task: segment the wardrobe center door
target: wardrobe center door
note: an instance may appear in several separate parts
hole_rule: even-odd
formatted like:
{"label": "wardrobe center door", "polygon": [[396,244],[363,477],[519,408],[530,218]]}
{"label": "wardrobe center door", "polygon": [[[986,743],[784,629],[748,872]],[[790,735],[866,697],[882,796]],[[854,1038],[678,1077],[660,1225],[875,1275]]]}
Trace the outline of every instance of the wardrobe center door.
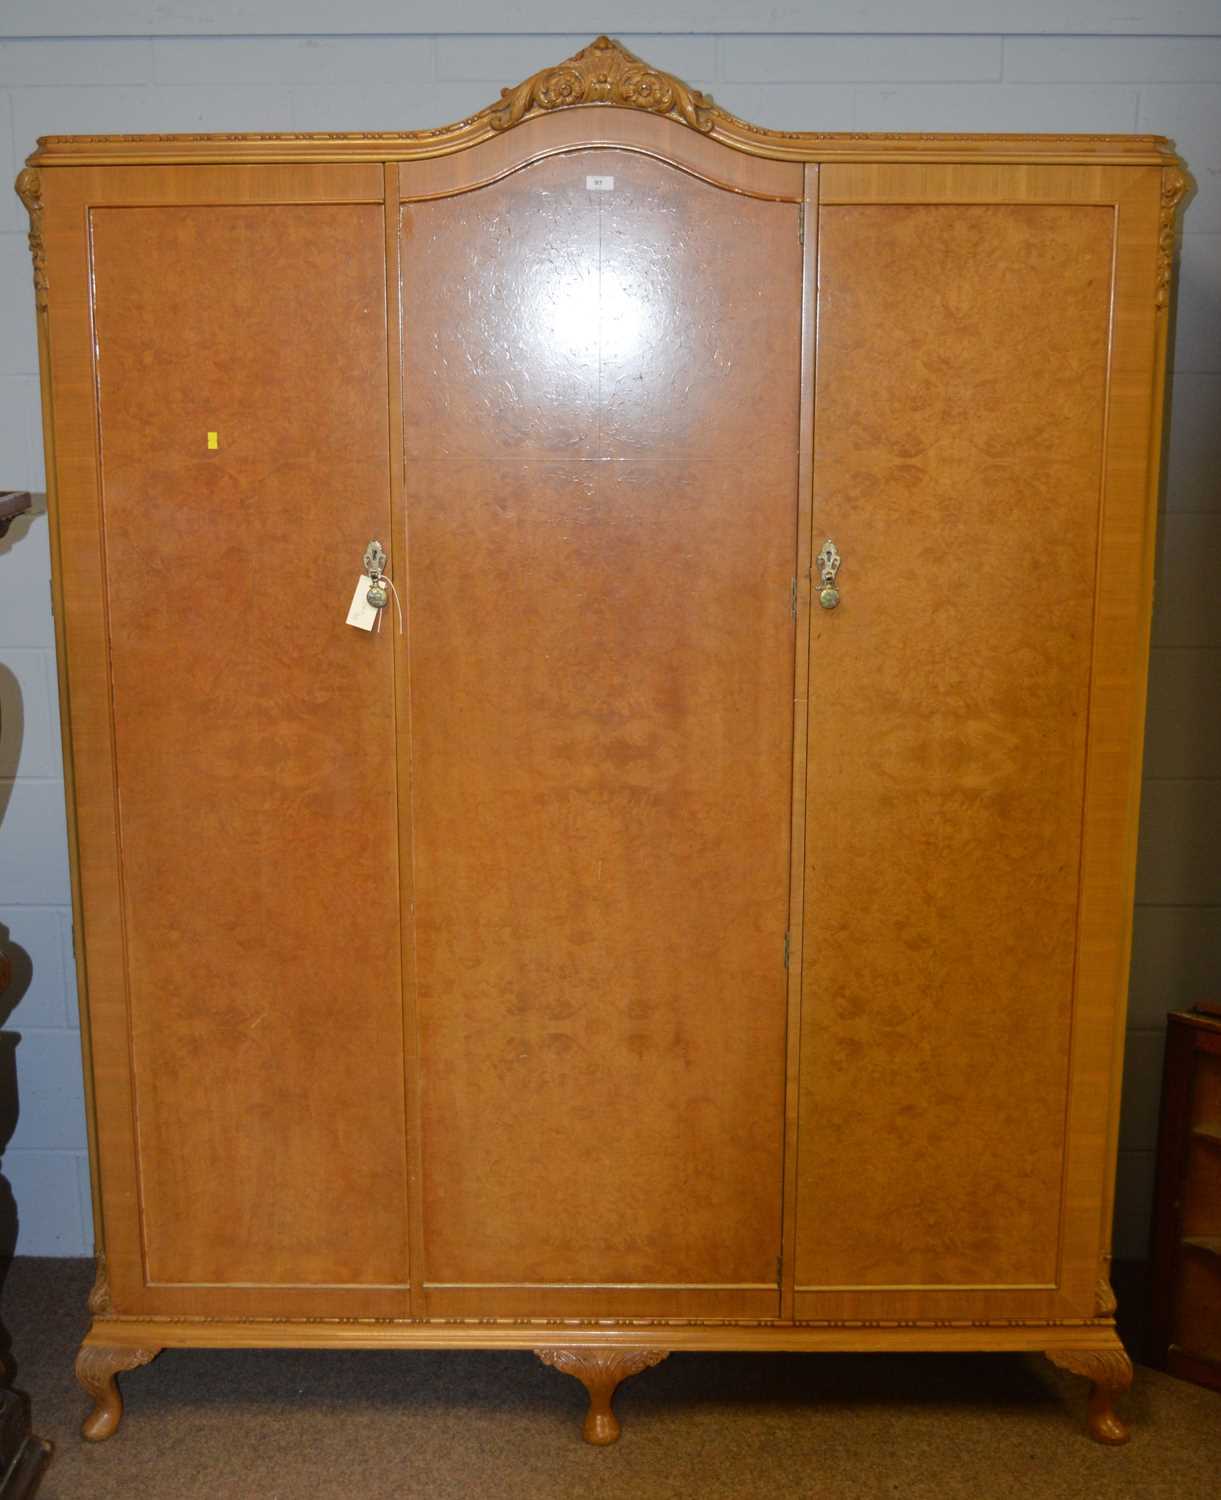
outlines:
{"label": "wardrobe center door", "polygon": [[[394,815],[395,773],[392,643],[344,624],[366,538],[385,533],[389,515],[388,384],[384,213],[380,203],[146,203],[159,188],[223,198],[226,180],[182,172],[165,179],[130,174],[101,190],[147,201],[89,211],[104,576],[119,843],[122,849],[123,950],[139,1197],[141,1308],[231,1312],[401,1312],[408,1272],[398,878],[393,842],[370,834]],[[121,1128],[116,1010],[100,945],[90,984],[106,1132]],[[77,534],[66,584],[69,638],[87,612],[83,586],[92,510],[67,483],[62,524]],[[102,899],[90,886],[105,850],[92,834],[94,800],[82,801],[86,939],[100,944]],[[113,1251],[128,1230],[122,1163],[105,1135],[100,1165]],[[73,704],[82,737],[95,731],[93,699]],[[250,175],[233,174],[233,196],[251,195]],[[124,1252],[122,1286],[137,1275]]]}
{"label": "wardrobe center door", "polygon": [[801,288],[798,206],[727,192],[648,155],[602,148],[549,157],[477,190],[401,208],[417,1000],[420,1036],[425,1273],[430,1311],[775,1312],[780,1231],[789,868]]}

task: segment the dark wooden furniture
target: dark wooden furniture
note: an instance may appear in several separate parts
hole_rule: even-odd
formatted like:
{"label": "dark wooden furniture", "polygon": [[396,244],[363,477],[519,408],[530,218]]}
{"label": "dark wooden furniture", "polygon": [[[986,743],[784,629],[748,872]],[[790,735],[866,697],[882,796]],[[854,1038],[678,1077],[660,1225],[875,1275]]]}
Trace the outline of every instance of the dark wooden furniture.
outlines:
{"label": "dark wooden furniture", "polygon": [[[23,1393],[5,1388],[0,1390],[0,1500],[27,1500],[33,1496],[51,1455],[51,1444],[31,1433],[28,1398]],[[0,491],[0,538],[4,535],[14,518],[29,508],[30,496],[25,492]],[[4,946],[0,941],[0,997],[11,982],[12,966]],[[5,1016],[5,1010],[0,1007],[0,1020]]]}
{"label": "dark wooden furniture", "polygon": [[31,1432],[28,1400],[23,1393],[4,1388],[0,1393],[0,1500],[32,1500],[52,1455],[52,1444]]}
{"label": "dark wooden furniture", "polygon": [[1221,1390],[1221,1003],[1202,1003],[1192,1011],[1169,1014],[1159,1139],[1152,1255],[1151,1362],[1177,1376]]}
{"label": "dark wooden furniture", "polygon": [[26,491],[0,491],[0,539],[6,535],[11,524],[17,517],[30,509],[32,496]]}

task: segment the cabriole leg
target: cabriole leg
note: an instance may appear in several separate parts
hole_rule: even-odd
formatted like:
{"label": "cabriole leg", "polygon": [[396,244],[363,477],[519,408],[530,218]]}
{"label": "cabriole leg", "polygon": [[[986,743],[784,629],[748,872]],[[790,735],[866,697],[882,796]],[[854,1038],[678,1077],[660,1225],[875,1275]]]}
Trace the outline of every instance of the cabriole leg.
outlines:
{"label": "cabriole leg", "polygon": [[1056,1365],[1088,1379],[1092,1383],[1088,1406],[1087,1425],[1090,1436],[1100,1443],[1118,1445],[1127,1442],[1130,1435],[1128,1426],[1115,1411],[1114,1402],[1117,1395],[1131,1386],[1133,1375],[1132,1361],[1121,1347],[1116,1349],[1082,1351],[1060,1350],[1046,1351],[1046,1357]]}
{"label": "cabriole leg", "polygon": [[589,1394],[589,1405],[583,1427],[583,1438],[594,1446],[615,1443],[620,1435],[620,1425],[612,1410],[614,1392],[622,1380],[657,1364],[667,1357],[668,1350],[578,1347],[562,1349],[542,1349],[534,1351],[541,1361],[581,1381]]}
{"label": "cabriole leg", "polygon": [[86,1343],[80,1348],[75,1365],[77,1381],[94,1402],[94,1407],[82,1425],[82,1435],[87,1441],[100,1442],[112,1436],[117,1429],[122,1418],[123,1406],[116,1379],[117,1374],[147,1364],[160,1352],[159,1348],[140,1348]]}

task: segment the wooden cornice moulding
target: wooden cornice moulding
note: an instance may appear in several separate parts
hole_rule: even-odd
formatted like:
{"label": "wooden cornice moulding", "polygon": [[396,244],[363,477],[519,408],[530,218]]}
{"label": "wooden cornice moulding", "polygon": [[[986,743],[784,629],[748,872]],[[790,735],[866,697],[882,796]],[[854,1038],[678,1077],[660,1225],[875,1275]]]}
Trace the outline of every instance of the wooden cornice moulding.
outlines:
{"label": "wooden cornice moulding", "polygon": [[848,159],[877,162],[917,159],[945,162],[1001,162],[1034,157],[1047,164],[1141,164],[1173,167],[1179,163],[1171,143],[1163,136],[1070,134],[838,133],[778,131],[743,121],[676,77],[647,63],[610,38],[602,35],[568,59],[533,74],[474,115],[452,124],[414,132],[251,133],[47,136],[28,160],[29,166],[84,165],[121,161],[137,164],[304,162],[409,160],[444,155],[475,146],[534,118],[561,110],[596,107],[635,110],[663,118],[750,155],[796,161]]}

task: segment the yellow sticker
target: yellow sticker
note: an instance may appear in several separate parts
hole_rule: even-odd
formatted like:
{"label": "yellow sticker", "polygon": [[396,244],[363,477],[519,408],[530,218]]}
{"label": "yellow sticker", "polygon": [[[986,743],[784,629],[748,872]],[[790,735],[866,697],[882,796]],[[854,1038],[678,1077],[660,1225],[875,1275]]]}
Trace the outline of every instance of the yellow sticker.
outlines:
{"label": "yellow sticker", "polygon": [[218,433],[210,430],[207,434],[207,449],[210,451],[217,451],[219,447]]}

